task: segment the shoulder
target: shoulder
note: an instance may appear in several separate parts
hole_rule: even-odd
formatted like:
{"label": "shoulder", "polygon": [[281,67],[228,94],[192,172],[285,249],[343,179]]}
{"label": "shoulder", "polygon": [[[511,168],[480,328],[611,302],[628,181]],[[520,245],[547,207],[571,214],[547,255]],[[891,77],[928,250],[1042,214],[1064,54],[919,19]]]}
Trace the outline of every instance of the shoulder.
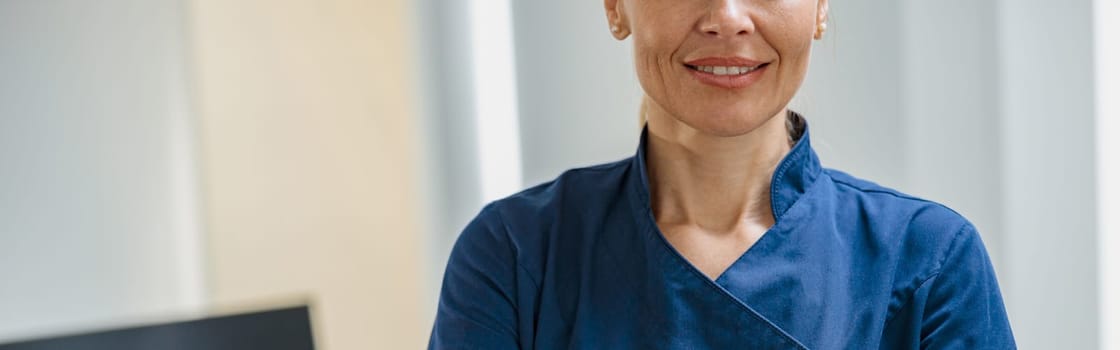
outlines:
{"label": "shoulder", "polygon": [[[902,308],[916,296],[921,296],[921,288],[933,285],[933,281],[946,288],[963,286],[972,283],[996,289],[995,278],[986,249],[977,230],[971,222],[959,213],[940,203],[903,193],[839,171],[830,169],[825,172],[835,186],[836,216],[840,226],[847,225],[854,232],[860,232],[860,238],[869,244],[882,273],[891,276],[892,303],[888,312],[891,319],[902,312]],[[987,298],[990,290],[981,291],[979,296],[963,287],[954,292],[963,297]]]}
{"label": "shoulder", "polygon": [[[517,348],[512,340],[519,338],[519,319],[524,320],[538,307],[541,287],[552,256],[578,256],[570,253],[584,246],[570,243],[590,234],[583,228],[594,227],[597,215],[604,215],[611,198],[624,197],[620,189],[624,186],[629,162],[625,161],[569,170],[552,180],[487,204],[462,231],[452,249],[445,272],[436,323],[432,336],[433,342],[457,344],[470,348]],[[491,341],[485,344],[471,342]]]}
{"label": "shoulder", "polygon": [[511,225],[519,227],[528,224],[548,224],[550,219],[554,219],[556,214],[570,206],[579,206],[589,209],[601,206],[611,198],[618,195],[624,185],[631,158],[619,161],[567,170],[554,179],[537,185],[507,197],[493,202],[489,206],[495,214],[501,216]]}
{"label": "shoulder", "polygon": [[935,273],[954,250],[961,249],[961,242],[980,244],[977,231],[971,222],[958,212],[940,203],[908,194],[832,169],[826,169],[825,173],[835,186],[835,207],[839,221],[847,221],[879,246],[892,253],[904,265],[910,265],[913,269],[910,273],[929,276]]}
{"label": "shoulder", "polygon": [[[860,204],[848,204],[861,215],[872,218],[868,233],[885,246],[892,257],[879,259],[881,271],[891,277],[891,299],[887,311],[884,334],[887,344],[918,343],[924,348],[974,348],[995,349],[1014,348],[1015,344],[993,266],[979,233],[972,223],[957,212],[939,203],[902,193],[831,169],[828,174],[836,185],[839,201]],[[921,331],[913,334],[907,329]]]}
{"label": "shoulder", "polygon": [[557,231],[563,216],[563,223],[570,226],[585,222],[594,222],[597,215],[605,215],[619,198],[625,195],[624,188],[629,168],[630,158],[614,162],[567,170],[556,178],[487,204],[462,232],[459,241],[485,240],[490,245],[509,246],[519,258],[538,256],[543,253],[552,232]]}
{"label": "shoulder", "polygon": [[955,232],[971,224],[965,217],[956,211],[940,203],[901,192],[851,175],[835,169],[825,169],[825,173],[835,186],[838,204],[842,209],[857,210],[870,214],[873,219],[881,223],[904,224],[913,229],[930,232]]}

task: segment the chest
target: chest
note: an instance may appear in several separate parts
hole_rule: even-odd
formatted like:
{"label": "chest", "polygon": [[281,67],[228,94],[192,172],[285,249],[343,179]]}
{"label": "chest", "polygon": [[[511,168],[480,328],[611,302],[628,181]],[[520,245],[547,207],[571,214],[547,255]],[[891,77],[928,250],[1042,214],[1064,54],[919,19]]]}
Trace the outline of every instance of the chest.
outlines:
{"label": "chest", "polygon": [[[877,341],[887,304],[885,295],[866,290],[872,283],[852,277],[848,269],[833,269],[847,264],[826,254],[813,254],[813,261],[787,259],[791,254],[770,255],[766,237],[776,238],[764,232],[734,240],[698,239],[699,235],[681,235],[682,231],[671,231],[663,236],[677,238],[680,256],[671,252],[663,240],[650,235],[647,242],[628,242],[600,241],[586,254],[578,254],[591,259],[558,259],[543,279],[538,302],[525,316],[527,329],[532,329],[538,348],[606,348],[623,349],[712,348],[803,349],[797,342],[809,348],[843,348],[835,344],[857,344],[856,348],[874,348],[873,344],[860,343]],[[694,270],[708,274],[707,281]],[[697,267],[687,266],[682,256]],[[858,280],[865,282],[858,285],[849,284]]]}
{"label": "chest", "polygon": [[718,232],[688,225],[659,224],[662,233],[666,239],[685,259],[709,278],[715,280],[760,240],[768,228],[762,224],[748,224],[741,225],[733,230]]}

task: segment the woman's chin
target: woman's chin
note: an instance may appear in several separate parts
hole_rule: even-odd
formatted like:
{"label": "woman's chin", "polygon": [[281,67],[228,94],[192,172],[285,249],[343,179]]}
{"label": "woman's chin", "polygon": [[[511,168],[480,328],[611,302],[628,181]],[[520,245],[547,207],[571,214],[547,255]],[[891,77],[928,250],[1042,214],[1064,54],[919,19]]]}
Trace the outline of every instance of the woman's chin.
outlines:
{"label": "woman's chin", "polygon": [[720,137],[732,137],[744,135],[752,132],[762,126],[770,118],[756,118],[744,117],[739,114],[734,116],[721,116],[698,118],[690,118],[682,121],[690,127],[702,133],[713,136]]}

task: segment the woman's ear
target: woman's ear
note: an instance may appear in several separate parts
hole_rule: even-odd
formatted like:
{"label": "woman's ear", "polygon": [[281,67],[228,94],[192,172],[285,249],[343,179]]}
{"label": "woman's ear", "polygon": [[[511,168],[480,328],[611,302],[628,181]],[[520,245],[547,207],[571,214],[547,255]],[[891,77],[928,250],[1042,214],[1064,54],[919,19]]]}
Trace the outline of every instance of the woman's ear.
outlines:
{"label": "woman's ear", "polygon": [[816,23],[816,30],[814,34],[814,39],[820,40],[823,36],[827,28],[829,5],[829,0],[818,0]]}
{"label": "woman's ear", "polygon": [[618,40],[622,40],[629,36],[630,32],[623,8],[623,0],[604,0],[604,4],[610,31],[613,36]]}

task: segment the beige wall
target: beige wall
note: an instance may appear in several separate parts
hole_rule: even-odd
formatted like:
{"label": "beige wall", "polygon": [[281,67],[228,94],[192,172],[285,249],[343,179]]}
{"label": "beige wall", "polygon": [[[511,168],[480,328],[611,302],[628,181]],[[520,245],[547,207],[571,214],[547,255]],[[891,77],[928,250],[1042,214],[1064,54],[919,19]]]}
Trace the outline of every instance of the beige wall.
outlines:
{"label": "beige wall", "polygon": [[255,305],[272,300],[305,297],[312,299],[318,346],[329,349],[401,349],[422,347],[426,340],[429,316],[423,314],[420,233],[417,219],[415,126],[409,62],[405,0],[350,1],[344,0],[191,0],[190,9],[196,83],[194,93],[198,111],[207,238],[209,299],[216,305]]}

